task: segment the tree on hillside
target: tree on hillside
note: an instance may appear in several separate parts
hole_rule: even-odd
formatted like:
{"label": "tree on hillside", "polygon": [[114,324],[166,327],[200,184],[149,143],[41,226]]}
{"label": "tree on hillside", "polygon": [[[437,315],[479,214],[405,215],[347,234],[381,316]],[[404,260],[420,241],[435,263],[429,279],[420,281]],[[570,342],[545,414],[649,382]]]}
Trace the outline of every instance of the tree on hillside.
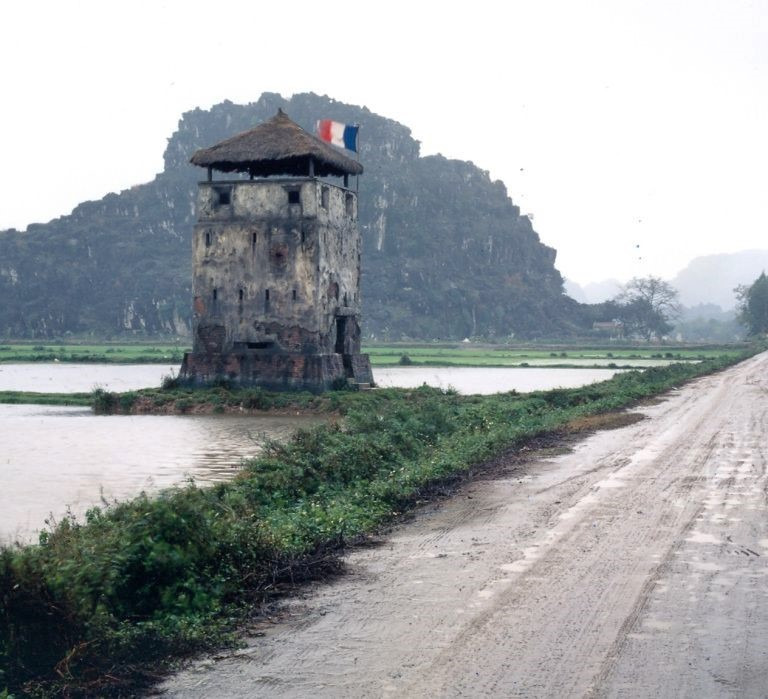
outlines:
{"label": "tree on hillside", "polygon": [[768,333],[768,278],[763,271],[751,286],[741,285],[734,290],[739,300],[738,307],[740,319],[747,327],[750,335],[756,335]]}
{"label": "tree on hillside", "polygon": [[621,294],[614,299],[617,317],[622,322],[626,336],[638,336],[648,340],[654,337],[660,338],[671,331],[673,326],[669,322],[680,314],[677,289],[659,277],[649,276],[644,278],[635,277],[626,284]]}

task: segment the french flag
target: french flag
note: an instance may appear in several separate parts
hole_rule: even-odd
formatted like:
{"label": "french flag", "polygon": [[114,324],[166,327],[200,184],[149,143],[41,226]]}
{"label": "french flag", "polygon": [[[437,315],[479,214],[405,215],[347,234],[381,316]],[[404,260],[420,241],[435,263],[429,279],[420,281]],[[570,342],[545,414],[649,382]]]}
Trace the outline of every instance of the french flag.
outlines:
{"label": "french flag", "polygon": [[324,141],[336,146],[342,147],[351,151],[357,152],[357,142],[359,126],[346,124],[327,119],[317,120],[317,133],[319,138]]}

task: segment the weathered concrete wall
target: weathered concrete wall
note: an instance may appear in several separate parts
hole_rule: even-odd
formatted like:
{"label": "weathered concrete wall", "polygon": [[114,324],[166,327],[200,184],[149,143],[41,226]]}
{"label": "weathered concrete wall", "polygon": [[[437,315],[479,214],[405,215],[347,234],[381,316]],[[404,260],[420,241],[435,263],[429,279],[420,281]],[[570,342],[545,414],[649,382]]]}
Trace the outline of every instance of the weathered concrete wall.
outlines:
{"label": "weathered concrete wall", "polygon": [[[200,377],[222,371],[235,380],[268,385],[269,363],[253,367],[254,358],[270,353],[292,353],[304,355],[344,355],[340,376],[365,375],[360,361],[354,362],[348,356],[360,354],[360,264],[361,242],[357,222],[357,200],[354,192],[310,178],[200,183],[198,197],[198,218],[193,237],[193,357],[186,362],[184,371]],[[299,383],[318,381],[325,387],[327,377],[317,379],[302,377]],[[283,380],[301,373],[293,364]],[[334,361],[322,363],[324,370],[336,372]],[[358,380],[370,381],[370,367],[366,376]],[[236,363],[228,354],[239,356]]]}

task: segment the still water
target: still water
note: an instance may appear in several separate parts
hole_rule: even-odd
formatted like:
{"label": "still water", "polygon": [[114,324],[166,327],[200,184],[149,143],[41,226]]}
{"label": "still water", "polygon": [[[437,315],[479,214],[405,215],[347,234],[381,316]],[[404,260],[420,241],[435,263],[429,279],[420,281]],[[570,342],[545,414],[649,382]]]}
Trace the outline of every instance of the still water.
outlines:
{"label": "still water", "polygon": [[312,417],[146,416],[95,416],[88,409],[63,407],[0,405],[0,543],[15,538],[28,539],[43,526],[45,518],[52,512],[57,519],[69,508],[78,515],[102,500],[126,499],[143,491],[152,492],[181,482],[190,477],[201,485],[231,478],[237,471],[242,460],[258,453],[266,438],[283,439],[299,427],[318,423],[321,419]]}
{"label": "still water", "polygon": [[609,379],[621,370],[611,369],[567,369],[538,367],[520,368],[450,367],[430,368],[426,367],[391,367],[386,368],[374,368],[374,378],[378,386],[391,387],[412,388],[424,384],[445,389],[452,388],[462,394],[490,394],[512,391],[525,392],[558,388],[573,388]]}
{"label": "still water", "polygon": [[[322,418],[293,416],[95,416],[88,409],[50,406],[0,405],[0,542],[32,540],[50,514],[59,519],[69,508],[78,516],[102,500],[125,499],[144,491],[151,492],[194,478],[198,484],[207,484],[233,477],[243,460],[258,453],[266,438],[284,439],[298,428],[318,423]],[[519,368],[375,368],[375,380],[382,386],[416,387],[424,383],[465,393],[488,393],[576,386],[610,378],[616,370]],[[0,389],[46,392],[87,392],[96,387],[120,391],[156,385],[176,367],[155,365],[0,364]]]}
{"label": "still water", "polygon": [[114,364],[37,363],[36,363],[9,363],[0,365],[0,391],[57,392],[67,393],[78,392],[89,392],[96,388],[119,392],[143,388],[160,386],[164,376],[176,375],[179,369],[178,365],[135,364],[134,365]]}
{"label": "still water", "polygon": [[[462,394],[488,394],[515,390],[519,392],[576,387],[610,378],[617,373],[616,369],[528,367],[494,368],[476,367],[374,367],[374,378],[378,386],[412,388],[424,384],[444,388],[454,388]],[[178,366],[148,365],[16,363],[12,364],[0,364],[0,391],[67,392],[88,392],[97,387],[112,391],[124,391],[160,385],[163,377],[178,373]]]}

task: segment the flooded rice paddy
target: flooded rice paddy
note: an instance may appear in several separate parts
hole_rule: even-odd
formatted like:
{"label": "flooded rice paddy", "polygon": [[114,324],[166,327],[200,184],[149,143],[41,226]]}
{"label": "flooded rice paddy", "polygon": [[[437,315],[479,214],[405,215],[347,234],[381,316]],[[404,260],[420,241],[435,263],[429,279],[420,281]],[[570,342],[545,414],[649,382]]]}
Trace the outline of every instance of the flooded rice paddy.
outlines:
{"label": "flooded rice paddy", "polygon": [[[59,520],[69,509],[78,516],[99,502],[127,499],[143,491],[152,492],[192,479],[201,485],[231,478],[240,468],[242,461],[258,453],[266,439],[285,439],[298,428],[318,423],[322,418],[298,416],[94,416],[89,409],[50,406],[0,405],[0,542],[32,540],[50,515]],[[610,369],[492,368],[451,368],[402,367],[374,369],[375,380],[382,386],[416,387],[424,383],[443,388],[453,388],[462,393],[492,393],[513,390],[526,391],[560,387],[574,387],[610,378],[617,371]],[[34,364],[0,364],[0,390],[48,392],[86,392],[98,387],[117,392],[159,385],[163,377],[175,371],[176,367],[162,365]]]}
{"label": "flooded rice paddy", "polygon": [[41,528],[50,513],[59,519],[69,507],[78,516],[102,500],[127,499],[143,491],[154,492],[192,478],[200,485],[230,479],[238,471],[242,460],[258,453],[266,438],[284,439],[299,427],[317,423],[319,418],[298,417],[160,416],[97,416],[82,408],[16,405],[0,405],[0,542],[13,537],[25,539]]}

